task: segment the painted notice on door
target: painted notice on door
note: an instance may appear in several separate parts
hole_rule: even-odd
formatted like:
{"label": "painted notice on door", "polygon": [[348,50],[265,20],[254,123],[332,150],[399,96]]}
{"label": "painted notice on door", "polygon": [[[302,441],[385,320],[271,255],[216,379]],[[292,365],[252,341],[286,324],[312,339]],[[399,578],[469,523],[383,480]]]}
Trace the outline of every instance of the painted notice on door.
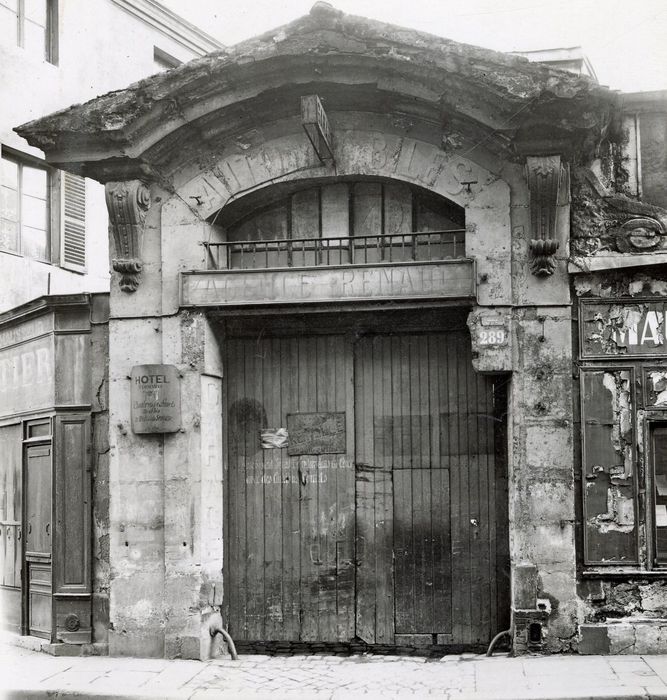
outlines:
{"label": "painted notice on door", "polygon": [[177,432],[181,426],[181,413],[180,386],[177,367],[171,365],[140,365],[132,368],[131,377],[131,423],[133,432],[138,434],[165,433]]}
{"label": "painted notice on door", "polygon": [[287,414],[288,433],[290,437],[288,451],[289,456],[300,455],[314,455],[346,452],[346,435],[345,412]]}

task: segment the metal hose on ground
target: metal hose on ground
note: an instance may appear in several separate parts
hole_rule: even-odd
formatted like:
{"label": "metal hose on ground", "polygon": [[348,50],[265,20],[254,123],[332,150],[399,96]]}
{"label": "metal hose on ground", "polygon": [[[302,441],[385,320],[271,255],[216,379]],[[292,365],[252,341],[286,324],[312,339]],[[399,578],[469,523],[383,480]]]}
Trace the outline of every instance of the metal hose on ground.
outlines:
{"label": "metal hose on ground", "polygon": [[491,641],[487,650],[486,655],[488,657],[492,656],[494,648],[499,641],[505,636],[510,636],[510,648],[512,645],[514,626],[514,621],[512,613],[510,628],[506,630],[499,632]]}
{"label": "metal hose on ground", "polygon": [[210,634],[213,639],[217,634],[221,634],[227,644],[230,653],[233,660],[238,660],[238,654],[233,640],[227,631],[220,627],[212,627],[210,630]]}

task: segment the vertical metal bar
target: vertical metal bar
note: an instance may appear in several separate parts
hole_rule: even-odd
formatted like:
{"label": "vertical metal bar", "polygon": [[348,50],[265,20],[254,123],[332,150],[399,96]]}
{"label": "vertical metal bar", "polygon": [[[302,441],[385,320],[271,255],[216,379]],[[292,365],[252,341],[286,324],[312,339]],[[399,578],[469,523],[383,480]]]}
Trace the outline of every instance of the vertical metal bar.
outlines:
{"label": "vertical metal bar", "polygon": [[416,260],[416,243],[418,234],[413,232],[412,237],[412,260]]}

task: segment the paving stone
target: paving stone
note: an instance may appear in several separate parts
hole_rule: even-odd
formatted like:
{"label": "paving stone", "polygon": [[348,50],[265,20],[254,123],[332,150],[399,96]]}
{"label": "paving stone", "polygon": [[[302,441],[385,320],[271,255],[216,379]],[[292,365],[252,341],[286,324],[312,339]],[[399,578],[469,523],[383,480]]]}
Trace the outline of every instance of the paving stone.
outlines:
{"label": "paving stone", "polygon": [[97,699],[117,697],[205,700],[212,698],[284,700],[339,700],[351,698],[413,698],[438,697],[444,700],[528,700],[586,700],[590,698],[621,698],[625,700],[667,698],[667,656],[586,657],[514,658],[503,656],[488,658],[479,655],[451,656],[436,661],[410,657],[338,656],[273,656],[243,655],[239,661],[217,660],[207,662],[89,657],[63,660],[22,648],[14,657],[0,645],[0,663],[14,672],[11,687],[33,691],[32,697],[49,692],[63,698],[76,692],[81,697]]}

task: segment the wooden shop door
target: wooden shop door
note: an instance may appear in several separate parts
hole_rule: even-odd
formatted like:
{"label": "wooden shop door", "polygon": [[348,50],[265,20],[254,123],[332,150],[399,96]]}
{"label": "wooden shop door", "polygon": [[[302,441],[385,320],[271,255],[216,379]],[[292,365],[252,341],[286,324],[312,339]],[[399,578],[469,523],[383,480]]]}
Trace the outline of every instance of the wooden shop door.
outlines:
{"label": "wooden shop door", "polygon": [[25,499],[25,531],[26,611],[26,632],[31,635],[50,639],[52,630],[52,612],[51,603],[52,581],[52,465],[50,444],[35,444],[25,447],[25,483],[24,487]]}

